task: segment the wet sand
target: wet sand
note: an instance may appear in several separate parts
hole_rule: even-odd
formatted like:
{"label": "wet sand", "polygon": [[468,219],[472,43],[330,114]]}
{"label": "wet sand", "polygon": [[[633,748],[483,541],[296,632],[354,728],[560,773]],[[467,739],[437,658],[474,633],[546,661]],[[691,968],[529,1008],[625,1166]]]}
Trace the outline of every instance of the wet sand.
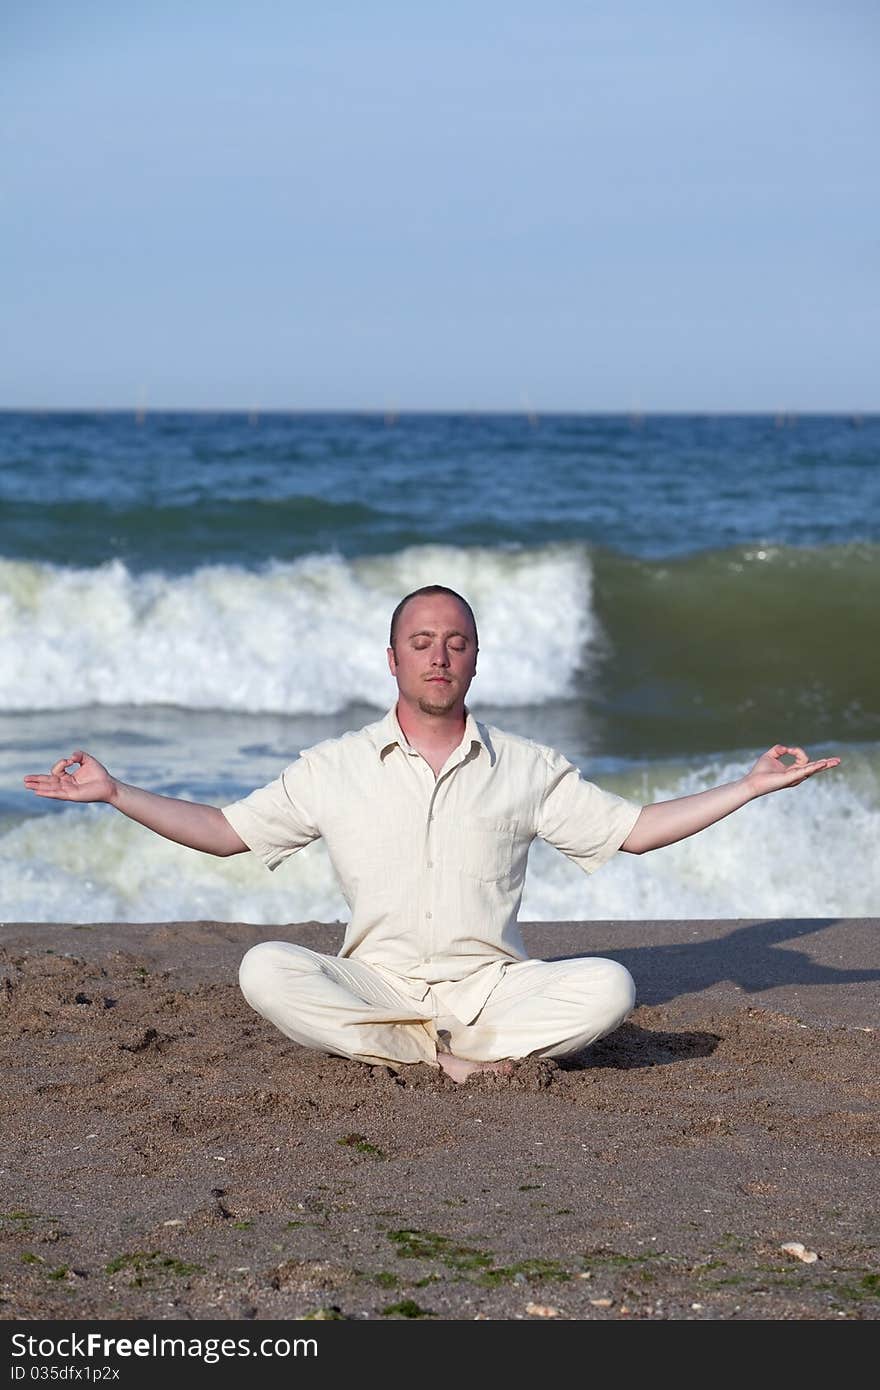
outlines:
{"label": "wet sand", "polygon": [[[880,1217],[877,1213],[879,925],[872,919],[527,924],[526,947],[535,956],[606,954],[626,964],[636,978],[640,1002],[630,1021],[611,1037],[565,1063],[522,1061],[510,1078],[481,1075],[459,1086],[426,1065],[393,1072],[311,1053],[292,1044],[248,1008],[236,986],[237,961],[259,939],[284,939],[328,951],[339,949],[342,928],[312,923],[275,928],[212,923],[0,925],[0,1045],[4,1069],[0,1174],[0,1319],[249,1319],[431,1317],[445,1319],[875,1319],[880,1313]],[[817,1254],[809,1263],[780,1249],[791,1241]]]}

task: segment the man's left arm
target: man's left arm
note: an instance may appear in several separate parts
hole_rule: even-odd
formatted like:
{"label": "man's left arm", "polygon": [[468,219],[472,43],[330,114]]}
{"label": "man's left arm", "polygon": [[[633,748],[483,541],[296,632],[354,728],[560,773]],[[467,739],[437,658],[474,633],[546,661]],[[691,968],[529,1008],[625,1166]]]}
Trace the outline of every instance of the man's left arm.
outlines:
{"label": "man's left arm", "polygon": [[[775,745],[760,757],[749,771],[739,780],[696,794],[644,806],[632,830],[620,847],[624,851],[639,854],[680,841],[719,821],[748,802],[771,792],[798,785],[810,777],[840,764],[840,757],[831,757],[811,761],[802,748]],[[785,764],[780,760],[786,755],[793,755],[794,762]]]}

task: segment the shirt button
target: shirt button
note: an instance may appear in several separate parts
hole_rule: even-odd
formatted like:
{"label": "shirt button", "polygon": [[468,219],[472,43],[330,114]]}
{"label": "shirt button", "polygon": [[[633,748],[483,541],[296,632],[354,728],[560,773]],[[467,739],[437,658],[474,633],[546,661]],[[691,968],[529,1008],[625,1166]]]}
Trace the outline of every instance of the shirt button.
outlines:
{"label": "shirt button", "polygon": [[433,861],[428,860],[430,861],[427,861],[427,867],[430,869],[434,867]]}
{"label": "shirt button", "polygon": [[432,918],[432,912],[430,911],[426,911],[425,916],[428,920]]}

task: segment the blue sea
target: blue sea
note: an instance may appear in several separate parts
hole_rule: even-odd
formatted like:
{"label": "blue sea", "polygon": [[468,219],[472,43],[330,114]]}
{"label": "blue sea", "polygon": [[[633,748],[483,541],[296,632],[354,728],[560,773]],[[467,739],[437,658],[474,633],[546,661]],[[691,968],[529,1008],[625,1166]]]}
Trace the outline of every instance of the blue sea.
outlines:
{"label": "blue sea", "polygon": [[84,746],[121,778],[161,792],[223,804],[274,777],[303,747],[380,717],[396,694],[384,660],[389,616],[400,595],[435,581],[463,591],[477,612],[482,650],[470,702],[477,716],[560,748],[593,780],[644,803],[736,779],[775,741],[842,755],[842,766],[795,789],[761,800],[691,840],[641,858],[620,855],[592,879],[540,844],[533,851],[521,915],[525,920],[860,915],[880,913],[880,417],[38,413],[2,412],[0,426],[0,911],[5,920],[152,920],[210,918],[267,923],[344,919],[346,910],[320,842],[270,876],[250,855],[221,862],[165,842],[107,809],[39,801],[22,788],[21,778]]}

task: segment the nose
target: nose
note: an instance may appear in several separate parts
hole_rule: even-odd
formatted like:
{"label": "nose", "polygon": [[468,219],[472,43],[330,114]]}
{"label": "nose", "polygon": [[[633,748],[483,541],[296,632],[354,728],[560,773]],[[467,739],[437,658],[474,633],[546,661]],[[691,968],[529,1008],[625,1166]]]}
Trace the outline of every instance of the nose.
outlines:
{"label": "nose", "polygon": [[432,666],[448,667],[450,663],[449,654],[444,644],[438,644],[432,651],[431,662]]}

